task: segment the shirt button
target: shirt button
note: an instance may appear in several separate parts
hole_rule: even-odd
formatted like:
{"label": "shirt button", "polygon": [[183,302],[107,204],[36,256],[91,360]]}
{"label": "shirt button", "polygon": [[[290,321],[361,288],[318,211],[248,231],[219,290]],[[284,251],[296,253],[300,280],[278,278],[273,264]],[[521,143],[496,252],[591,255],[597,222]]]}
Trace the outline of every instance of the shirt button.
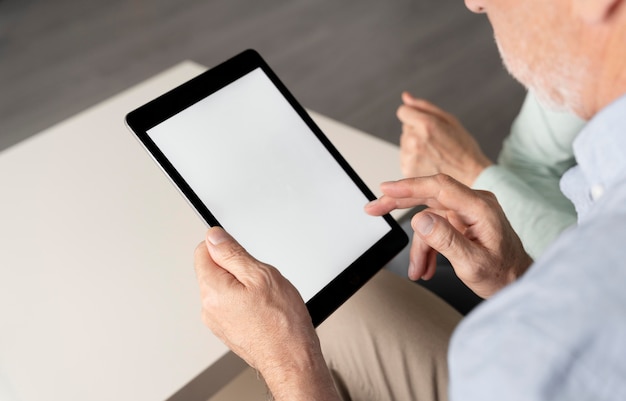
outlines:
{"label": "shirt button", "polygon": [[590,192],[591,194],[591,198],[593,201],[597,201],[599,199],[603,196],[605,190],[603,185],[597,184],[598,185],[593,185]]}

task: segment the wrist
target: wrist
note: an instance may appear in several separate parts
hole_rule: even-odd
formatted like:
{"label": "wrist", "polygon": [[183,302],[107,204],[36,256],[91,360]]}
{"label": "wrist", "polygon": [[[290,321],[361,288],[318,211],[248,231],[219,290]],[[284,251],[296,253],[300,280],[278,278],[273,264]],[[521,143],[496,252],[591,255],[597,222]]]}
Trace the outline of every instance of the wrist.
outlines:
{"label": "wrist", "polygon": [[475,162],[470,164],[466,171],[467,173],[464,180],[463,184],[469,187],[473,187],[475,182],[483,171],[494,164],[491,160],[484,156],[479,159],[473,161]]}
{"label": "wrist", "polygon": [[332,401],[339,400],[332,378],[318,345],[307,349],[302,348],[291,354],[288,360],[276,361],[272,364],[267,366],[260,372],[263,377],[275,401],[300,399]]}

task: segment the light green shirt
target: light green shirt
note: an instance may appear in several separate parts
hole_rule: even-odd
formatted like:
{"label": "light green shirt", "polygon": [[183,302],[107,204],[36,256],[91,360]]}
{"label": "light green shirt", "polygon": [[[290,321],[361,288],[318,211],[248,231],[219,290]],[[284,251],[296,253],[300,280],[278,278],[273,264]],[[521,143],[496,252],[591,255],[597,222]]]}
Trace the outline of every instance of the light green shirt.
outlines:
{"label": "light green shirt", "polygon": [[527,252],[535,259],[542,254],[544,250],[565,228],[576,223],[576,213],[573,205],[562,193],[559,186],[559,181],[564,172],[576,164],[571,144],[586,122],[571,114],[546,110],[533,95],[529,93],[518,116],[514,122],[509,136],[505,139],[497,164],[485,169],[475,181],[473,187],[493,192],[502,206],[509,221],[521,239]]}

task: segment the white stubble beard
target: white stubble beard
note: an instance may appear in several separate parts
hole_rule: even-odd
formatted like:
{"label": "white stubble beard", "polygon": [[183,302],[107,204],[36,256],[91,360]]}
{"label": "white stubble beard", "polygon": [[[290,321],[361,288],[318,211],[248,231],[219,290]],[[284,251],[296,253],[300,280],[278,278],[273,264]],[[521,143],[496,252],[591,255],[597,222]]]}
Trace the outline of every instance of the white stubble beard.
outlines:
{"label": "white stubble beard", "polygon": [[[587,68],[585,61],[577,60],[563,49],[556,49],[551,55],[547,55],[536,61],[536,67],[532,69],[530,63],[523,62],[519,55],[512,55],[504,49],[496,38],[496,43],[504,65],[510,74],[536,96],[539,101],[547,108],[556,111],[566,111],[572,113],[580,113],[583,109],[583,83]],[[528,43],[521,43],[521,51],[528,51]]]}

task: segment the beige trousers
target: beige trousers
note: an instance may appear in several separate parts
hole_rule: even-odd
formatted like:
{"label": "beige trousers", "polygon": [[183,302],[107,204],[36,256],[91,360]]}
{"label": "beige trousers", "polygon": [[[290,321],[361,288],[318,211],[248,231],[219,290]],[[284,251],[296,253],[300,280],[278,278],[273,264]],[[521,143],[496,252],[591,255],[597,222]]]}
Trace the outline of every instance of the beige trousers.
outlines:
{"label": "beige trousers", "polygon": [[341,396],[347,401],[406,401],[415,400],[424,401],[447,400],[448,373],[447,368],[447,350],[451,333],[460,320],[461,315],[441,299],[422,287],[384,269],[371,280],[339,309],[318,327],[323,352]]}

